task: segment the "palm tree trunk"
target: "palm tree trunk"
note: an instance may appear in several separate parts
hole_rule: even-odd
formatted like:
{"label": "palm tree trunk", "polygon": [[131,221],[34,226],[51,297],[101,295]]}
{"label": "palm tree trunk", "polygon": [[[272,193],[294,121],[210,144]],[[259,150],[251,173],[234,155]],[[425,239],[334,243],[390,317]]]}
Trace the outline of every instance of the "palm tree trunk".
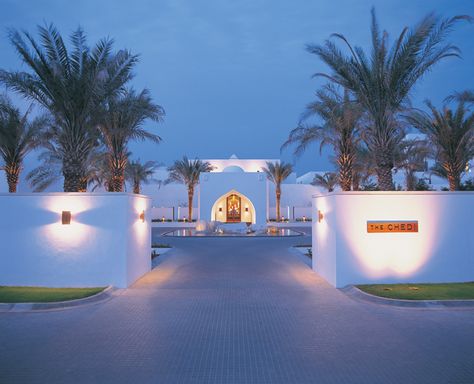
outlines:
{"label": "palm tree trunk", "polygon": [[109,183],[108,190],[110,192],[122,192],[124,191],[124,187],[125,177],[124,178],[125,169],[123,168],[114,168],[112,172],[112,176],[111,179]]}
{"label": "palm tree trunk", "polygon": [[140,182],[138,180],[134,180],[133,193],[136,194],[140,194]]}
{"label": "palm tree trunk", "polygon": [[350,191],[352,186],[352,165],[353,161],[350,155],[340,155],[338,160],[339,166],[339,183],[341,187],[342,191]]}
{"label": "palm tree trunk", "polygon": [[383,149],[377,149],[375,153],[376,153],[376,172],[377,176],[378,186],[381,191],[389,191],[394,190],[394,187],[392,173],[393,166],[392,155],[387,150]]}
{"label": "palm tree trunk", "polygon": [[9,165],[4,168],[6,175],[8,185],[9,189],[9,193],[16,193],[17,191],[17,186],[19,181],[19,177],[21,169],[18,165],[14,164],[10,165]]}
{"label": "palm tree trunk", "polygon": [[76,160],[71,157],[65,158],[63,160],[63,170],[64,182],[63,186],[64,192],[85,192],[87,189],[87,179],[83,170],[81,162]]}
{"label": "palm tree trunk", "polygon": [[85,177],[80,172],[63,170],[63,174],[64,178],[63,188],[64,192],[86,192],[87,188],[87,182]]}
{"label": "palm tree trunk", "polygon": [[280,205],[281,195],[281,191],[279,186],[277,186],[276,191],[276,221],[281,221],[280,212]]}
{"label": "palm tree trunk", "polygon": [[390,191],[394,189],[393,184],[392,171],[392,167],[386,167],[388,166],[382,167],[379,166],[376,171],[378,183],[378,186],[381,191]]}
{"label": "palm tree trunk", "polygon": [[188,218],[190,222],[192,222],[193,204],[193,200],[194,190],[191,186],[189,189],[188,187]]}
{"label": "palm tree trunk", "polygon": [[448,173],[447,178],[448,178],[449,188],[450,191],[455,191],[459,190],[460,182],[460,177],[452,173]]}
{"label": "palm tree trunk", "polygon": [[117,155],[112,157],[109,161],[111,173],[111,179],[109,183],[108,190],[110,192],[124,192],[125,174],[125,170],[127,163],[127,158],[121,155]]}

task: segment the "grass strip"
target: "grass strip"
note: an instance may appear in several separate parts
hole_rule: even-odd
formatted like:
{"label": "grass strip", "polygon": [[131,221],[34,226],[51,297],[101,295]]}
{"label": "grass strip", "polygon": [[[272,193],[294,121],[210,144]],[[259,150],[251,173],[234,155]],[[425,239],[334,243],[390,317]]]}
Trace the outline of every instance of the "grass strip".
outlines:
{"label": "grass strip", "polygon": [[82,288],[58,288],[36,287],[14,286],[0,286],[0,303],[31,303],[55,302],[78,299],[88,297],[103,291],[106,287]]}
{"label": "grass strip", "polygon": [[400,284],[387,284],[365,285],[357,285],[358,288],[367,293],[378,296],[395,299],[416,300],[463,300],[474,299],[474,282],[466,282],[462,283],[455,283],[423,284],[414,283]]}

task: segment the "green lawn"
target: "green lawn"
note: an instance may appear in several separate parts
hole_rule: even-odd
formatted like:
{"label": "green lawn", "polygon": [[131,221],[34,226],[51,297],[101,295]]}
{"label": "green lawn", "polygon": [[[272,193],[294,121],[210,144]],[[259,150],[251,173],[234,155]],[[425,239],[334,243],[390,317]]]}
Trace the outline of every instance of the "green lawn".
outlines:
{"label": "green lawn", "polygon": [[34,287],[2,286],[0,286],[0,303],[18,303],[41,302],[54,302],[84,298],[100,292],[105,289],[104,287],[90,288],[56,288]]}
{"label": "green lawn", "polygon": [[357,285],[357,287],[363,291],[373,295],[395,299],[420,300],[459,300],[474,299],[474,282],[467,282],[465,283],[452,283],[430,284],[417,284],[413,283],[403,284],[390,284],[368,285]]}

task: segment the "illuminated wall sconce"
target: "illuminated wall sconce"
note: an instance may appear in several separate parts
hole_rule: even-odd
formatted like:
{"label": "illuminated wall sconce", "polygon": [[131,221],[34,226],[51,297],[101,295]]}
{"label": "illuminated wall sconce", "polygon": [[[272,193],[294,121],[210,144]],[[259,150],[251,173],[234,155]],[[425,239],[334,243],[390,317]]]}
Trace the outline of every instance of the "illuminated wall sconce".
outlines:
{"label": "illuminated wall sconce", "polygon": [[145,222],[145,212],[144,210],[140,213],[139,218],[142,222]]}
{"label": "illuminated wall sconce", "polygon": [[222,212],[222,207],[219,207],[219,212]]}
{"label": "illuminated wall sconce", "polygon": [[324,217],[323,213],[319,210],[318,211],[318,222],[321,223],[321,221],[322,221]]}
{"label": "illuminated wall sconce", "polygon": [[249,212],[249,208],[247,207],[245,207],[245,212]]}
{"label": "illuminated wall sconce", "polygon": [[69,225],[71,222],[71,211],[62,211],[61,220],[63,225]]}

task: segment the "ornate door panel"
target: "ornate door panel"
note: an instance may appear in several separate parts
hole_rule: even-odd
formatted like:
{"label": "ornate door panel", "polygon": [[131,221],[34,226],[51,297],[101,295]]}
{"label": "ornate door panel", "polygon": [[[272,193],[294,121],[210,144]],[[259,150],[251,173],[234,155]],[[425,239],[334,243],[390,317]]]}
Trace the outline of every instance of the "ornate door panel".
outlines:
{"label": "ornate door panel", "polygon": [[238,195],[234,194],[232,194],[227,197],[226,201],[227,213],[227,222],[240,222],[241,220],[241,199]]}

